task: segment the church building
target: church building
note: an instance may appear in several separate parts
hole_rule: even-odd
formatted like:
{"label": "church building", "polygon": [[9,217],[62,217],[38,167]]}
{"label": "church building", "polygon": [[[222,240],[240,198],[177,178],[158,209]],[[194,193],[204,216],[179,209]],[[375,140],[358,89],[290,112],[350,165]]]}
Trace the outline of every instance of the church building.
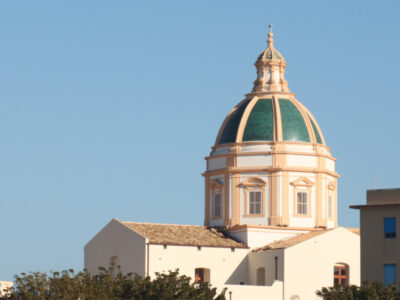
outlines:
{"label": "church building", "polygon": [[286,61],[274,46],[273,34],[270,29],[268,36],[268,47],[256,59],[257,78],[252,91],[228,113],[219,131],[210,155],[206,158],[204,212],[204,226],[128,222],[114,219],[85,245],[85,268],[92,273],[98,272],[98,266],[120,265],[122,272],[135,272],[143,276],[154,276],[155,272],[165,272],[176,269],[197,281],[207,281],[219,289],[227,288],[227,299],[264,299],[303,300],[318,299],[315,292],[324,286],[360,284],[360,239],[358,229],[337,227],[337,180],[339,176],[335,170],[335,159],[332,155],[316,119],[289,89],[285,76]]}

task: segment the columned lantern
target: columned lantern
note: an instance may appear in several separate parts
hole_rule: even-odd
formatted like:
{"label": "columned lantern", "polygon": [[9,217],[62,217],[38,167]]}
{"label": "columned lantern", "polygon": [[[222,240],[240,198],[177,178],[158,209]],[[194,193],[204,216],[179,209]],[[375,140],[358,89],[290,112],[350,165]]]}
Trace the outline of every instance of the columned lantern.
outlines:
{"label": "columned lantern", "polygon": [[213,227],[231,227],[244,224],[253,225],[307,228],[332,228],[337,226],[337,197],[336,186],[338,175],[335,171],[335,160],[332,156],[317,121],[308,109],[290,91],[284,76],[286,65],[285,59],[274,47],[273,34],[270,29],[268,36],[268,47],[258,57],[256,62],[257,76],[253,90],[229,112],[220,129],[210,155],[206,159],[208,168],[204,174],[205,180],[205,225]]}

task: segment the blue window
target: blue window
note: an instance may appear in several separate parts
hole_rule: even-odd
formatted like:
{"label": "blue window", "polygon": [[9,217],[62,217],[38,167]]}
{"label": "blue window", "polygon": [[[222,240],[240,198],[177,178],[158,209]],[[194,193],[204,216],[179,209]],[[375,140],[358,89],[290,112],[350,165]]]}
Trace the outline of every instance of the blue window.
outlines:
{"label": "blue window", "polygon": [[386,239],[396,238],[396,218],[392,217],[390,218],[384,218],[384,235]]}
{"label": "blue window", "polygon": [[395,284],[396,282],[396,264],[385,264],[384,267],[384,282],[385,286],[389,285],[390,284]]}

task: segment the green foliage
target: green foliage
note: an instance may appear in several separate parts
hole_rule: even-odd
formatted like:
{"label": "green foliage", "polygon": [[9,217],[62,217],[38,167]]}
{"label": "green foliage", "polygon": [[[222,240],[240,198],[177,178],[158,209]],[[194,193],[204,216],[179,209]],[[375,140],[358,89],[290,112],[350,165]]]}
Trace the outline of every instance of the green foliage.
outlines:
{"label": "green foliage", "polygon": [[179,275],[178,270],[164,274],[156,273],[156,278],[152,279],[149,277],[142,278],[141,276],[130,274],[124,275],[120,272],[113,277],[113,269],[107,270],[101,267],[98,275],[92,276],[87,272],[80,272],[76,274],[73,270],[65,270],[61,272],[53,272],[49,275],[45,273],[33,272],[28,274],[24,273],[15,276],[15,284],[6,295],[0,296],[0,300],[94,300],[178,300],[225,300],[225,289],[221,294],[217,295],[216,288],[212,288],[209,283],[192,283],[191,278],[184,275]]}
{"label": "green foliage", "polygon": [[366,282],[360,287],[354,285],[347,287],[336,286],[334,287],[324,287],[320,290],[315,293],[319,296],[324,300],[400,300],[400,294],[391,287],[386,287],[382,284],[377,282],[370,284]]}

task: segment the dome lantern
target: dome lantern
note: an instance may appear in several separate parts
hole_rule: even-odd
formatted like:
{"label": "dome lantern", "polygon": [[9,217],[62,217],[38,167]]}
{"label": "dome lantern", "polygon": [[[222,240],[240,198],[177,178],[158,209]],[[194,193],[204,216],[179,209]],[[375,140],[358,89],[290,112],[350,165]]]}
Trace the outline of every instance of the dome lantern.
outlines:
{"label": "dome lantern", "polygon": [[262,92],[289,92],[288,84],[284,77],[286,63],[283,57],[274,47],[274,43],[272,30],[272,26],[270,23],[269,27],[268,40],[267,39],[268,46],[259,56],[255,64],[257,71],[257,78],[254,84],[253,93]]}

